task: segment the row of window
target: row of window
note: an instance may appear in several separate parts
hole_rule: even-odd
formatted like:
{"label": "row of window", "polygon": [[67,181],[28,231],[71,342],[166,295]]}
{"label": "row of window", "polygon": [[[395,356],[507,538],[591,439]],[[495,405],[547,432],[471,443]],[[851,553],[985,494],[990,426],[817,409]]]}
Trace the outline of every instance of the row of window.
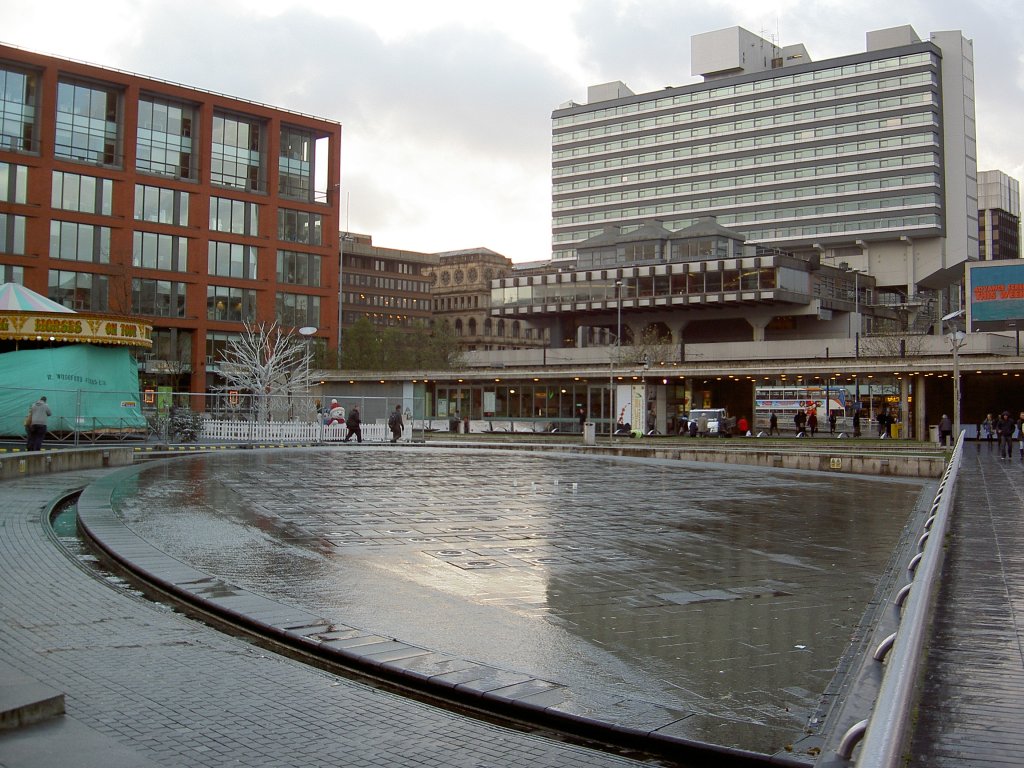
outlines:
{"label": "row of window", "polygon": [[[453,326],[454,333],[457,337],[468,336],[472,337],[478,335],[478,328],[482,329],[482,336],[487,337],[509,338],[518,339],[524,336],[519,321],[513,321],[507,324],[503,318],[495,321],[488,317],[478,324],[477,319],[470,318],[464,322],[461,318],[454,321]],[[525,331],[525,338],[532,339],[534,329],[528,327]]]}
{"label": "row of window", "polygon": [[[712,177],[677,185],[671,189],[673,194],[712,189],[730,189],[739,186],[770,184],[804,178],[843,177],[847,175],[894,168],[904,168],[916,166],[939,166],[939,155],[934,151],[846,162],[806,165],[778,170],[762,170],[755,174],[725,175],[725,171],[753,166],[755,158],[739,158],[661,167],[637,173],[593,177],[555,184],[554,189],[555,196],[577,190],[624,186],[661,178],[690,178],[708,174]],[[657,195],[668,189],[661,188]]]}
{"label": "row of window", "polygon": [[[941,207],[940,195],[930,194],[877,197],[834,203],[809,201],[805,206],[764,205],[751,212],[737,211],[729,215],[729,220],[734,224],[778,220],[790,218],[805,218],[829,215],[843,215],[889,208],[894,209],[924,205],[936,207]],[[673,201],[658,205],[612,208],[589,213],[558,217],[554,221],[554,226],[561,227],[572,224],[604,222],[657,217],[692,211],[714,212],[724,220],[724,215],[716,211],[721,206],[705,199],[696,201]],[[720,205],[726,207],[735,204],[729,203]],[[770,198],[771,203],[777,202]]]}
{"label": "row of window", "polygon": [[767,77],[754,81],[657,97],[647,101],[625,104],[558,117],[552,122],[556,128],[610,119],[626,115],[672,109],[685,104],[720,101],[728,102],[744,94],[793,88],[816,82],[824,83],[833,80],[860,78],[868,74],[924,66],[938,67],[935,54],[926,52],[896,57],[890,57],[868,62],[824,68],[816,71]]}
{"label": "row of window", "polygon": [[[122,87],[62,77],[57,85],[54,133],[54,155],[61,158],[115,167],[124,166],[121,131],[123,103]],[[194,104],[145,93],[138,98],[135,144],[135,166],[138,171],[196,181],[199,169],[195,159],[198,142],[199,108]],[[210,119],[211,136],[210,181],[216,185],[252,191],[266,192],[266,124],[262,119],[214,111]],[[0,65],[0,146],[15,151],[38,151],[40,140],[40,74],[8,65]],[[312,201],[317,137],[312,131],[285,125],[281,130],[278,163],[278,193],[287,197]]]}
{"label": "row of window", "polygon": [[364,274],[345,271],[342,276],[343,284],[347,286],[353,286],[380,290],[397,291],[412,293],[430,293],[430,284],[424,280],[409,280],[401,278],[386,277],[379,274]]}
{"label": "row of window", "polygon": [[[751,166],[807,160],[817,158],[872,152],[882,149],[929,143],[938,144],[936,132],[931,129],[912,134],[811,147],[783,152],[771,152],[735,158],[736,167]],[[615,168],[624,168],[668,162],[683,158],[710,155],[727,155],[740,149],[739,145],[742,140],[718,142],[712,145],[701,145],[639,155],[625,155],[604,160],[553,169],[553,175],[557,177]],[[929,125],[936,126],[934,119]]]}
{"label": "row of window", "polygon": [[[48,295],[51,300],[78,311],[125,311],[126,308],[111,307],[109,292],[109,275],[50,269],[48,277]],[[166,280],[136,278],[132,280],[131,311],[135,314],[162,317],[186,318],[186,283]],[[207,320],[250,321],[256,320],[256,290],[212,285],[207,287]],[[317,326],[320,322],[320,297],[278,292],[276,296],[276,317],[282,324],[298,326],[310,325]]]}
{"label": "row of window", "polygon": [[[941,181],[936,173],[918,174],[864,179],[840,183],[778,189],[761,192],[725,195],[688,201],[675,200],[676,210],[695,210],[707,207],[735,207],[754,204],[779,203],[810,198],[818,199],[835,196],[846,196],[912,187],[931,186],[938,187]],[[678,184],[666,186],[651,187],[577,198],[556,202],[554,210],[606,205],[617,202],[659,197],[669,197],[695,191],[692,184]],[[737,184],[728,184],[723,180],[717,180],[710,186],[734,189],[752,184],[769,182],[767,178],[759,182],[755,181],[758,177],[752,176],[734,178]],[[772,174],[765,174],[772,181],[784,180]]]}
{"label": "row of window", "polygon": [[346,268],[378,272],[395,272],[410,275],[421,275],[423,265],[416,262],[410,262],[346,253],[344,254]]}
{"label": "row of window", "polygon": [[[834,120],[847,116],[877,112],[926,112],[938,109],[938,94],[930,91],[891,96],[884,98],[822,106],[832,99],[814,99],[811,94],[794,94],[784,98],[770,99],[759,105],[758,111],[777,109],[778,105],[772,102],[783,100],[809,102],[818,105],[811,109],[772,114],[757,118],[717,121],[713,123],[625,138],[612,142],[596,143],[592,142],[553,152],[556,160],[604,151],[662,143],[675,142],[757,131],[766,133],[776,128],[801,123],[809,125],[826,121],[834,124],[816,129],[812,135],[823,137],[835,135],[829,128],[845,132],[856,132],[852,125],[871,126],[871,121],[835,125]],[[672,115],[671,124],[688,124],[717,115],[701,115],[685,112]],[[601,134],[638,134],[636,123],[605,127]],[[911,76],[892,86],[897,88],[924,83],[935,86],[933,76]],[[657,126],[652,124],[645,127],[649,132]],[[742,112],[747,110],[728,110]]]}
{"label": "row of window", "polygon": [[425,298],[416,298],[366,293],[346,293],[342,297],[343,303],[350,306],[369,307],[379,307],[394,310],[403,310],[425,312],[430,311],[430,300]]}
{"label": "row of window", "polygon": [[[733,227],[734,221],[730,215],[720,214],[716,218],[721,225],[743,232],[748,241],[761,243],[779,240],[792,240],[812,237],[835,236],[861,237],[866,234],[879,233],[891,235],[894,228],[902,228],[920,233],[924,231],[937,234],[941,226],[941,215],[916,215],[884,218],[878,217],[832,222],[759,228]],[[556,242],[569,243],[586,240],[602,233],[604,228],[586,230],[574,230],[558,233],[553,237]],[[692,217],[661,222],[669,230],[682,230],[700,221]],[[622,228],[623,234],[638,229],[642,223],[627,223]],[[572,257],[574,252],[568,250],[556,252],[563,258]]]}

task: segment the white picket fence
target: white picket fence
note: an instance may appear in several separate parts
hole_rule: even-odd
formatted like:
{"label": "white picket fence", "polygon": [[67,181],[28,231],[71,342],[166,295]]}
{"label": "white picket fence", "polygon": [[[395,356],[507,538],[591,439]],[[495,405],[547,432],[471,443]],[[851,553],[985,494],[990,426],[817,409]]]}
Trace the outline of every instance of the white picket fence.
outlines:
{"label": "white picket fence", "polygon": [[[289,443],[331,443],[343,441],[348,429],[342,423],[325,426],[316,423],[292,422],[256,422],[229,420],[211,420],[203,421],[200,440],[206,442]],[[361,430],[364,442],[391,442],[391,432],[385,423],[364,423]],[[407,424],[400,441],[409,442],[412,438],[412,429]],[[355,442],[354,436],[349,442]]]}

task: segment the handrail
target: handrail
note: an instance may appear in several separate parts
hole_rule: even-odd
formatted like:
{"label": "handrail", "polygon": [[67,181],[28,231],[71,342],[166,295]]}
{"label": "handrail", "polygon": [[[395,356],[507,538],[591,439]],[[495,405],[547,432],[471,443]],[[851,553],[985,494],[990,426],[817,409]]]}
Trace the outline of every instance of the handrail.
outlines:
{"label": "handrail", "polygon": [[936,498],[937,508],[931,530],[934,535],[921,538],[922,557],[914,574],[915,588],[908,594],[899,629],[887,659],[887,668],[865,734],[857,764],[873,768],[894,768],[902,764],[903,749],[909,726],[919,668],[922,662],[929,616],[933,608],[944,554],[942,544],[948,525],[963,448],[965,435],[961,432]]}

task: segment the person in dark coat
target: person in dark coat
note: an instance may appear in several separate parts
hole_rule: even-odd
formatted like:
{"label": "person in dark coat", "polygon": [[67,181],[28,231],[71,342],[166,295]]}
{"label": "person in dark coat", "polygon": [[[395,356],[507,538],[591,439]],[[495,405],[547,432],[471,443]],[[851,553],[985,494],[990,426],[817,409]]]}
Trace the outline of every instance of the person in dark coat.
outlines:
{"label": "person in dark coat", "polygon": [[37,451],[41,450],[47,430],[47,420],[53,414],[47,404],[47,398],[43,396],[30,406],[26,422],[28,429],[26,451]]}
{"label": "person in dark coat", "polygon": [[938,428],[941,446],[945,446],[952,443],[951,438],[953,426],[948,414],[943,414],[940,420]]}
{"label": "person in dark coat", "polygon": [[355,435],[358,443],[362,443],[361,426],[361,419],[358,408],[353,405],[349,412],[346,422],[347,432],[346,436],[343,441],[347,443],[352,436]]}
{"label": "person in dark coat", "polygon": [[1013,436],[1017,427],[1016,421],[1012,417],[1008,411],[1004,411],[1000,416],[996,425],[996,429],[999,440],[999,451],[1000,459],[1011,459],[1012,455]]}

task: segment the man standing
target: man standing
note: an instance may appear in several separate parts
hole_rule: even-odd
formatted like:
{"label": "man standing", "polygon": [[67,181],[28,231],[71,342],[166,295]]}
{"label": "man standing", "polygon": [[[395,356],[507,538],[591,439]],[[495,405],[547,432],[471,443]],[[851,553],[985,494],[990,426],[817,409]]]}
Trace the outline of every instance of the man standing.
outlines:
{"label": "man standing", "polygon": [[404,428],[404,424],[401,409],[401,405],[396,405],[394,411],[388,419],[388,425],[392,434],[392,443],[396,443],[401,438]]}
{"label": "man standing", "polygon": [[29,409],[28,420],[29,428],[27,438],[27,451],[37,451],[41,450],[47,429],[47,420],[52,414],[45,396],[41,396]]}
{"label": "man standing", "polygon": [[945,446],[952,443],[951,438],[953,426],[948,414],[943,414],[940,420],[938,428],[940,440],[939,441],[940,446]]}

